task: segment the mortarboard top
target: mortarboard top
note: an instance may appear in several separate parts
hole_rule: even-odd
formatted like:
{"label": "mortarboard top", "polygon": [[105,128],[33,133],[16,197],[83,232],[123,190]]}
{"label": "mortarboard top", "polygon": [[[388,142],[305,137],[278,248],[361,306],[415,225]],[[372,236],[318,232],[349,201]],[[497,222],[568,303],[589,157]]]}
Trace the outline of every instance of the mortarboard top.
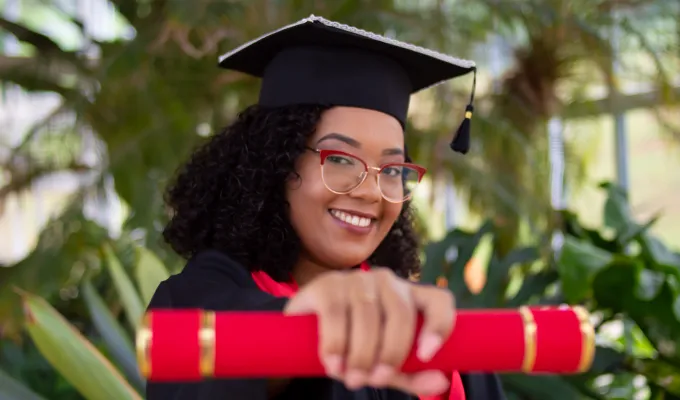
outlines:
{"label": "mortarboard top", "polygon": [[[410,97],[413,93],[445,81],[474,71],[476,80],[476,67],[474,62],[457,58],[312,15],[295,23],[283,27],[249,42],[219,57],[219,67],[245,73],[262,79],[259,101],[261,106],[276,107],[298,104],[323,104],[364,108],[380,111],[393,116],[405,127]],[[451,149],[465,154],[469,149],[469,125],[473,109],[474,83],[469,105],[466,108],[465,119],[451,145]]]}

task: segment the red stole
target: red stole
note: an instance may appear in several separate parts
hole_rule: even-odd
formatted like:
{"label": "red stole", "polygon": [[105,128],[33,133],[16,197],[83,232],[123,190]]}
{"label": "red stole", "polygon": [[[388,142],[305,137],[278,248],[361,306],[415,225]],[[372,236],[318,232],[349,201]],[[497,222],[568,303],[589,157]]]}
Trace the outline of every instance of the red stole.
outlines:
{"label": "red stole", "polygon": [[[296,282],[286,283],[278,283],[262,271],[252,272],[252,278],[261,290],[274,296],[279,297],[291,297],[297,292],[298,288]],[[458,372],[454,372],[452,376],[450,389],[448,395],[444,394],[440,396],[428,396],[420,397],[420,400],[465,400],[464,390],[460,376]],[[361,264],[361,269],[365,271],[370,269],[369,264],[365,262]]]}

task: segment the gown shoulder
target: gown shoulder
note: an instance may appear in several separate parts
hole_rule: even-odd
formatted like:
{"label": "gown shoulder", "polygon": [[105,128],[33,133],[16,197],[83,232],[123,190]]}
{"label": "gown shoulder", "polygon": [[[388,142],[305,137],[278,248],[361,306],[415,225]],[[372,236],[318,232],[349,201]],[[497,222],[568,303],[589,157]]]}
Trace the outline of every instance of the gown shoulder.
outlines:
{"label": "gown shoulder", "polygon": [[[259,290],[246,269],[226,254],[212,249],[197,254],[189,260],[181,272],[160,283],[151,300],[147,309],[199,308],[218,311],[283,310],[287,299],[277,298]],[[196,383],[147,383],[146,392],[146,400],[189,400],[236,399],[263,400],[267,399],[267,383],[265,379],[217,379]]]}
{"label": "gown shoulder", "polygon": [[278,310],[282,310],[286,303],[287,299],[272,296],[260,290],[252,279],[249,271],[226,254],[215,250],[208,250],[199,253],[190,259],[181,273],[172,276],[160,284],[150,302],[149,308],[200,308],[217,311]]}

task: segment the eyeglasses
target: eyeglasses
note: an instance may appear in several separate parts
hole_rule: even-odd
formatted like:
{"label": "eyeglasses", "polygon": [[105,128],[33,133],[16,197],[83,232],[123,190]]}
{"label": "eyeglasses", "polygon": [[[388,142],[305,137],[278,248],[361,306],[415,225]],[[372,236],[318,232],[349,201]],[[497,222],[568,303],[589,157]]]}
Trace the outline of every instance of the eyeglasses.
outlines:
{"label": "eyeglasses", "polygon": [[377,183],[382,196],[386,200],[393,203],[401,203],[411,198],[413,192],[426,172],[426,168],[410,163],[389,163],[376,167],[369,166],[361,159],[354,155],[342,151],[330,150],[322,150],[310,148],[307,149],[319,154],[322,178],[327,189],[336,194],[348,194],[357,188],[366,180],[369,170],[377,171]]}

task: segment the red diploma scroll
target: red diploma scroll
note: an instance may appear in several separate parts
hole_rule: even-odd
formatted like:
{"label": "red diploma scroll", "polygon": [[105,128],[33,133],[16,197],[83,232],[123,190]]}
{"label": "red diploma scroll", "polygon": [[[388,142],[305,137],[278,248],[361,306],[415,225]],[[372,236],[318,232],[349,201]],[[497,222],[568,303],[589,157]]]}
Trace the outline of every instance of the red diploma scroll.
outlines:
{"label": "red diploma scroll", "polygon": [[[324,376],[324,369],[318,357],[318,337],[316,316],[286,316],[278,312],[216,312],[193,310],[151,310],[146,314],[136,340],[138,361],[142,375],[151,381],[196,381],[207,378],[290,377]],[[431,361],[424,363],[416,358],[416,343],[402,367],[404,372],[432,369],[466,372],[513,372],[567,374],[584,372],[591,367],[595,350],[594,330],[586,310],[580,307],[557,307],[523,308],[508,310],[459,310],[454,332]]]}

